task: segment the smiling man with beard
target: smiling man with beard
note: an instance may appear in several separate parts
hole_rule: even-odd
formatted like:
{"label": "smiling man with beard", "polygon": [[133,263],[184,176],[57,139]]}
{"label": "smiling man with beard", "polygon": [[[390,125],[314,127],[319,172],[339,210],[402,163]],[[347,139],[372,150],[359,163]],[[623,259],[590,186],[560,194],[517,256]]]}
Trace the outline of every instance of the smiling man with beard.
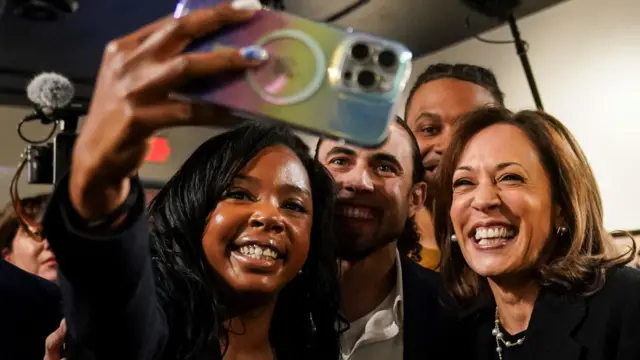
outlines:
{"label": "smiling man with beard", "polygon": [[450,322],[440,303],[440,281],[437,273],[420,267],[408,257],[419,245],[413,216],[424,204],[427,184],[423,181],[424,169],[416,140],[405,123],[398,118],[391,127],[388,141],[378,149],[364,149],[327,139],[320,139],[315,155],[334,177],[338,191],[334,221],[334,230],[342,266],[341,279],[342,311],[351,326],[341,337],[342,360],[411,359],[439,358],[444,352]]}

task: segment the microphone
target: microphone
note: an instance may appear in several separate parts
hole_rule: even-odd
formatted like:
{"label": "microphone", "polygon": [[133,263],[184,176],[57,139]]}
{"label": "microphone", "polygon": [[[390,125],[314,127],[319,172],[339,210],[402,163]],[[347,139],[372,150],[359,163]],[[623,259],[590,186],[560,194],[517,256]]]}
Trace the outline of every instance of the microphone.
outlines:
{"label": "microphone", "polygon": [[[45,72],[35,76],[28,85],[26,91],[28,99],[34,104],[35,111],[23,119],[18,125],[17,131],[20,138],[29,144],[26,150],[22,167],[28,165],[28,183],[33,184],[51,184],[58,180],[68,169],[76,136],[76,130],[80,117],[86,115],[87,111],[84,105],[73,102],[75,91],[73,83],[63,75],[51,72]],[[53,124],[52,128],[47,137],[41,140],[34,140],[26,138],[22,131],[23,124],[37,119],[44,125]],[[18,177],[22,170],[17,171]]]}
{"label": "microphone", "polygon": [[44,124],[49,124],[62,120],[63,127],[63,131],[75,132],[80,117],[86,115],[87,111],[85,107],[81,104],[72,103],[75,93],[75,88],[72,82],[64,76],[53,72],[43,72],[31,80],[26,89],[28,99],[35,105],[35,112],[24,118],[24,121],[40,120]]}
{"label": "microphone", "polygon": [[57,109],[65,108],[72,100],[75,94],[75,88],[69,79],[59,74],[52,72],[44,72],[33,78],[27,87],[27,98],[46,114],[51,115]]}

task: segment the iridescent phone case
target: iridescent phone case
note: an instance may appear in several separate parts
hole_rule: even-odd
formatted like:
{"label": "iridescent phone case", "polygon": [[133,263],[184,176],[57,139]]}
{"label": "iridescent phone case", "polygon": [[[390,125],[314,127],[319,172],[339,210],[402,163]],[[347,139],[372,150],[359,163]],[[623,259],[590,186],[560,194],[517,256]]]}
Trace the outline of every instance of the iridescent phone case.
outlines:
{"label": "iridescent phone case", "polygon": [[[316,22],[289,14],[265,9],[258,12],[252,20],[242,25],[228,28],[193,43],[187,50],[191,52],[212,51],[220,47],[240,48],[252,45],[260,45],[269,51],[269,60],[257,69],[237,74],[195,80],[182,89],[182,95],[194,100],[213,103],[232,109],[245,117],[276,120],[290,124],[296,128],[319,135],[339,139],[363,147],[377,147],[386,140],[388,125],[395,115],[396,105],[410,75],[412,54],[405,46],[397,42]],[[178,4],[174,16],[179,17],[197,9],[218,4],[222,0],[183,0]]]}

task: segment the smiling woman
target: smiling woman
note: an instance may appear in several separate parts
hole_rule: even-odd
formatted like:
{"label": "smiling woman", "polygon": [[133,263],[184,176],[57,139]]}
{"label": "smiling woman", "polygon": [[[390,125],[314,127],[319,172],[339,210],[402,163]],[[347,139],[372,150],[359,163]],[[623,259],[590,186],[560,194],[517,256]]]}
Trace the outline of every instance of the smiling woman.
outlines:
{"label": "smiling woman", "polygon": [[[531,359],[634,359],[640,357],[640,347],[636,343],[640,328],[640,271],[623,266],[634,257],[631,251],[616,257],[610,238],[603,225],[602,204],[596,181],[585,157],[575,139],[557,119],[540,112],[526,111],[514,114],[504,109],[488,108],[473,112],[456,125],[450,146],[443,156],[435,215],[437,241],[442,252],[441,271],[450,291],[459,302],[477,316],[468,317],[463,330],[477,346],[468,358],[515,359],[527,353],[533,354]],[[567,356],[569,350],[576,356]]]}
{"label": "smiling woman", "polygon": [[[104,340],[86,346],[105,359],[114,351],[124,358],[137,358],[132,353],[161,351],[163,359],[235,358],[240,357],[275,359],[337,359],[341,320],[338,314],[338,273],[331,227],[334,191],[333,184],[326,170],[309,155],[307,146],[288,129],[251,123],[212,138],[201,145],[149,204],[150,257],[146,257],[147,230],[141,209],[144,203],[142,192],[131,190],[137,205],[128,215],[130,229],[114,235],[99,235],[100,241],[88,240],[89,235],[64,232],[60,225],[67,220],[53,219],[61,212],[48,211],[47,229],[54,239],[54,250],[61,255],[62,273],[68,281],[62,281],[66,299],[94,316],[82,318],[75,312],[66,316],[71,324],[92,324],[75,330],[79,339],[94,337]],[[117,330],[127,340],[114,347],[105,335]],[[53,206],[60,206],[61,186],[52,200]],[[105,262],[112,264],[109,275],[99,270]],[[138,290],[131,293],[127,291],[132,284]],[[99,289],[89,284],[102,283]],[[78,259],[75,253],[85,254]],[[102,317],[98,312],[111,314]]]}
{"label": "smiling woman", "polygon": [[251,326],[256,327],[256,317],[268,325],[272,314],[270,340],[278,359],[326,357],[337,354],[337,333],[334,326],[338,320],[337,271],[330,226],[333,192],[332,183],[322,166],[311,158],[304,143],[288,130],[251,124],[213,138],[199,147],[178,172],[156,196],[149,207],[153,235],[152,250],[154,264],[161,276],[157,280],[161,304],[166,309],[171,331],[167,348],[180,359],[199,351],[214,334],[220,337],[221,353]]}

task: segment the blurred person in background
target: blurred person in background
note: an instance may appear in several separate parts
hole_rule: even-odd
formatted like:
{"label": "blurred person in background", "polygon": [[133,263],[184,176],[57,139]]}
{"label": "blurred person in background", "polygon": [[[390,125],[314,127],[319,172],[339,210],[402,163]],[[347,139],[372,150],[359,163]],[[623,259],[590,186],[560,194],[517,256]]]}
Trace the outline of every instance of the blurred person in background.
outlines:
{"label": "blurred person in background", "polygon": [[[29,231],[25,229],[14,209],[12,202],[9,202],[5,207],[0,214],[0,251],[4,260],[28,272],[39,276],[54,282],[57,280],[57,263],[54,255],[50,248],[47,239],[36,239]],[[48,193],[36,196],[21,198],[21,202],[25,215],[37,222],[39,222],[49,197]]]}
{"label": "blurred person in background", "polygon": [[416,213],[415,219],[420,237],[421,251],[415,258],[424,267],[437,270],[440,259],[440,254],[434,237],[432,215],[430,208],[437,191],[436,173],[443,152],[450,142],[452,128],[457,120],[467,112],[489,105],[504,106],[504,97],[492,72],[485,68],[476,65],[439,63],[430,66],[419,76],[410,91],[407,99],[405,111],[405,120],[417,140],[425,171],[425,180],[428,185],[425,206]]}
{"label": "blurred person in background", "polygon": [[618,255],[603,224],[602,202],[596,180],[586,158],[574,137],[560,121],[542,112],[528,111],[513,113],[501,108],[484,108],[459,119],[440,164],[439,187],[435,204],[435,233],[442,256],[441,272],[447,288],[464,309],[459,339],[461,353],[455,355],[464,359],[600,360],[640,360],[640,271],[625,265],[635,256],[635,248],[622,255]]}
{"label": "blurred person in background", "polygon": [[[57,283],[57,264],[46,240],[36,239],[24,228],[10,201],[0,213],[0,247],[2,255],[0,262],[0,302],[1,306],[0,323],[0,359],[6,360],[41,360],[45,353],[45,338],[59,326],[62,317],[61,298]],[[25,215],[38,222],[44,210],[48,195],[33,196],[21,199]]]}
{"label": "blurred person in background", "polygon": [[45,340],[60,324],[62,317],[61,295],[58,286],[54,283],[39,276],[27,272],[0,258],[0,360],[41,360],[45,353]]}

